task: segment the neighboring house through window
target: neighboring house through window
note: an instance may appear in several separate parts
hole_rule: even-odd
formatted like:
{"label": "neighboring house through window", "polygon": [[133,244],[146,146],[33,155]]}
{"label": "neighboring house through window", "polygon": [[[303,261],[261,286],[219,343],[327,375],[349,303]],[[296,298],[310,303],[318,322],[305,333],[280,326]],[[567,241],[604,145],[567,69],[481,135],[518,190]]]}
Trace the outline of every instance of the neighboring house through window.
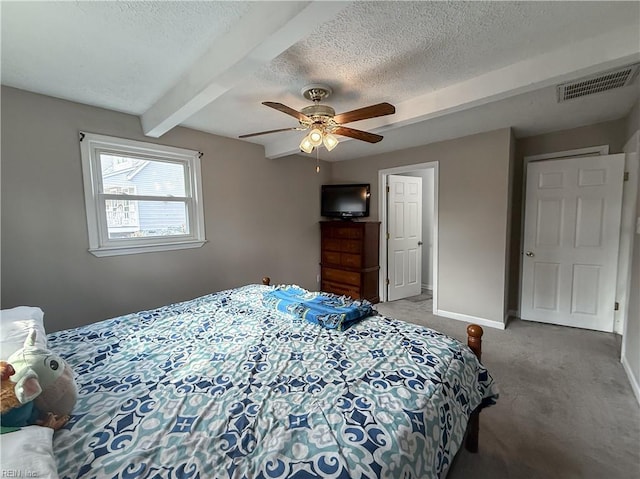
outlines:
{"label": "neighboring house through window", "polygon": [[[139,231],[140,223],[136,207],[136,202],[128,200],[105,200],[106,219],[109,232],[115,237],[130,237],[130,233],[134,233]],[[119,187],[121,186],[109,187],[105,186],[104,191],[108,194],[135,195],[135,187]]]}
{"label": "neighboring house through window", "polygon": [[90,252],[97,256],[105,256],[198,247],[205,243],[199,153],[195,151],[143,142],[87,133],[83,133],[81,145]]}

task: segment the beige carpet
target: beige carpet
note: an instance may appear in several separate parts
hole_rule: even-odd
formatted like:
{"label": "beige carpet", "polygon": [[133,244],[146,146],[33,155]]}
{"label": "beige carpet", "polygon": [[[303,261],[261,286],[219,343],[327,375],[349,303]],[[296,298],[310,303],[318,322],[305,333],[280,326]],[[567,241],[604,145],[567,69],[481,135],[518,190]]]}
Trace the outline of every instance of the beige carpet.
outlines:
{"label": "beige carpet", "polygon": [[[512,478],[517,479],[569,479],[573,478],[616,479],[640,478],[640,410],[620,361],[620,341],[617,335],[517,320],[512,320],[504,331],[486,327],[483,344],[483,362],[497,382],[501,396],[497,404],[481,412],[480,452],[473,455],[462,449],[448,479]],[[431,315],[432,301],[402,300],[375,305],[381,314],[436,329],[466,342],[466,323]]]}

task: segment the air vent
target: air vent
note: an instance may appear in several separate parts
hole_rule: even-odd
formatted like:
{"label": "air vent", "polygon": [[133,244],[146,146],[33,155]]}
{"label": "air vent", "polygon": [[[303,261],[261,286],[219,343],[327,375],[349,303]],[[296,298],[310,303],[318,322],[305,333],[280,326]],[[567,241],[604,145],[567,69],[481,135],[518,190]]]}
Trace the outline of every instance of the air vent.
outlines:
{"label": "air vent", "polygon": [[622,87],[631,84],[634,80],[638,71],[640,64],[634,64],[625,67],[610,71],[593,75],[574,81],[562,84],[557,87],[558,97],[558,102],[562,102]]}

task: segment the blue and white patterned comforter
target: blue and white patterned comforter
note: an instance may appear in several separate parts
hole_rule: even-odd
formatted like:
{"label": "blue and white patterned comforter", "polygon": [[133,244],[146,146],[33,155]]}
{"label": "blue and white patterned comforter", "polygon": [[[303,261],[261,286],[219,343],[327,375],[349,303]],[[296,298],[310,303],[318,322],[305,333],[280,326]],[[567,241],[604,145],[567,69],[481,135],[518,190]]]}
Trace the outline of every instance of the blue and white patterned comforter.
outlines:
{"label": "blue and white patterned comforter", "polygon": [[61,478],[245,478],[249,479],[294,478],[434,478],[444,476],[461,443],[470,412],[482,403],[489,404],[498,397],[491,377],[466,346],[438,332],[381,316],[369,317],[343,332],[328,330],[263,306],[260,299],[271,287],[251,285],[144,312],[127,315],[80,328],[49,334],[49,345],[69,362],[76,374],[79,398],[70,422],[54,436],[54,450]]}

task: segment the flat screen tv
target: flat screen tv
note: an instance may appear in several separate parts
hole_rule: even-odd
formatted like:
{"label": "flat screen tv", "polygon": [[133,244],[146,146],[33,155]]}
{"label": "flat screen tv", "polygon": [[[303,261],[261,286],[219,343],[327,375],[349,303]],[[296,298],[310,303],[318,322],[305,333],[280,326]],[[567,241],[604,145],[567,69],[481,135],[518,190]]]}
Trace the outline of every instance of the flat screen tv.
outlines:
{"label": "flat screen tv", "polygon": [[369,216],[370,192],[370,184],[340,184],[338,185],[322,185],[321,190],[321,216],[328,217],[346,219]]}

